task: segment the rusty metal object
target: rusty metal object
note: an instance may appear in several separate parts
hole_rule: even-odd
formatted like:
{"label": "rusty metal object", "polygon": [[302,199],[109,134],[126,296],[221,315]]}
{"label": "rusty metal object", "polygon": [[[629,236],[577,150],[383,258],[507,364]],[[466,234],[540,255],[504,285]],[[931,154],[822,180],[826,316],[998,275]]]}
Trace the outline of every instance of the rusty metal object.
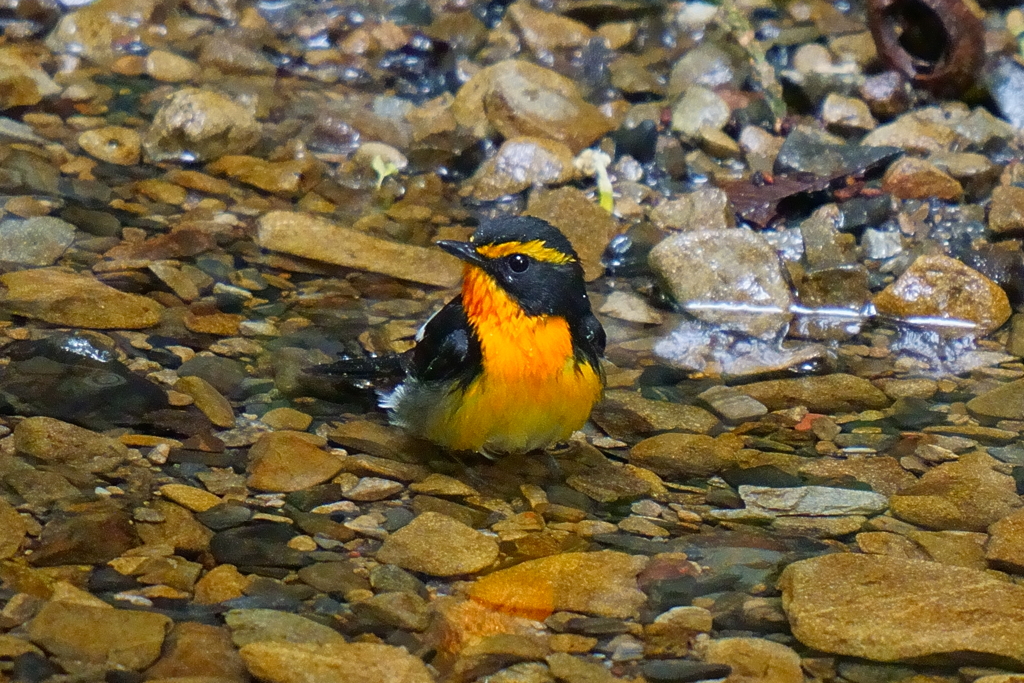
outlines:
{"label": "rusty metal object", "polygon": [[917,85],[942,96],[956,96],[974,83],[984,59],[984,26],[963,0],[868,0],[868,23],[878,51],[882,58],[913,81]]}

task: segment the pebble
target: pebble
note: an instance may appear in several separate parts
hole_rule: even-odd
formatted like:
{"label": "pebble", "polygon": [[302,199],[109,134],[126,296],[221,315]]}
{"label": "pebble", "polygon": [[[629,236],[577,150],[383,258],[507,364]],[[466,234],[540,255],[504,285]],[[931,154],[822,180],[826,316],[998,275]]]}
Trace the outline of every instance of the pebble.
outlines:
{"label": "pebble", "polygon": [[251,643],[242,647],[240,653],[251,675],[269,683],[306,683],[313,681],[320,683],[434,683],[435,679],[421,659],[410,654],[403,648],[384,644],[332,642],[322,644],[265,641]]}
{"label": "pebble", "polygon": [[861,141],[861,146],[890,146],[900,148],[907,152],[922,154],[949,151],[957,139],[956,133],[946,125],[924,120],[914,111],[900,117],[891,123],[879,127],[868,133]]}
{"label": "pebble", "polygon": [[1001,185],[992,190],[988,216],[988,226],[990,231],[998,236],[1020,233],[1024,228],[1024,188],[1010,185]]}
{"label": "pebble", "polygon": [[247,679],[247,674],[243,661],[234,647],[228,630],[219,626],[184,621],[175,624],[166,640],[164,654],[146,673],[150,680],[171,679],[186,677],[207,677],[227,683],[244,683]]}
{"label": "pebble", "polygon": [[558,141],[534,137],[516,137],[503,142],[497,153],[481,165],[470,181],[471,192],[474,199],[482,201],[494,201],[504,196],[516,194],[531,187],[563,184],[572,180],[577,174],[573,161],[573,151],[565,144]]}
{"label": "pebble", "polygon": [[766,414],[768,410],[765,405],[745,394],[737,388],[722,385],[709,388],[698,395],[698,399],[704,402],[726,422],[730,424],[738,424],[749,420],[753,420]]}
{"label": "pebble", "polygon": [[498,558],[498,546],[495,540],[448,516],[434,512],[423,512],[408,524],[386,538],[376,557],[378,562],[397,565],[402,568],[435,576],[452,576],[476,573],[491,565]]}
{"label": "pebble", "polygon": [[49,266],[58,260],[73,243],[76,235],[75,226],[61,219],[47,216],[39,216],[25,219],[7,218],[0,222],[0,261],[15,263],[27,266]]}
{"label": "pebble", "polygon": [[204,162],[229,154],[242,154],[250,150],[260,139],[261,127],[250,109],[237,103],[229,97],[214,91],[195,88],[183,88],[174,92],[156,113],[142,143],[147,157],[152,162],[171,161]]}
{"label": "pebble", "polygon": [[228,400],[213,387],[210,383],[198,376],[186,376],[178,379],[174,386],[174,390],[191,396],[195,405],[216,426],[224,428],[231,428],[236,424],[233,410]]}
{"label": "pebble", "polygon": [[985,556],[989,563],[995,568],[1019,574],[1024,570],[1024,510],[1018,510],[998,520],[988,528],[989,538],[985,551]]}
{"label": "pebble", "polygon": [[174,83],[191,81],[199,76],[200,70],[199,66],[191,60],[171,52],[160,50],[153,50],[146,56],[145,65],[145,74],[158,81]]}
{"label": "pebble", "polygon": [[170,546],[183,553],[192,554],[202,553],[209,550],[213,532],[197,521],[189,510],[168,500],[155,499],[151,507],[163,517],[163,521],[159,523],[136,523],[139,536],[145,544]]}
{"label": "pebble", "polygon": [[159,488],[161,495],[193,512],[203,512],[223,503],[219,497],[205,490],[196,487],[180,484],[165,484]]}
{"label": "pebble", "polygon": [[942,328],[949,335],[963,335],[974,330],[983,335],[992,332],[1008,320],[1012,311],[1007,297],[1002,288],[977,271],[957,260],[943,255],[921,255],[896,280],[875,296],[874,303],[879,312],[904,318],[931,318],[941,321],[959,322],[967,325]]}
{"label": "pebble", "polygon": [[888,397],[866,379],[847,374],[838,373],[830,375],[756,382],[740,386],[740,391],[763,404],[770,410],[782,410],[797,407],[805,407],[812,412],[825,414],[840,412],[852,412],[883,409],[890,404]]}
{"label": "pebble", "polygon": [[820,116],[823,123],[831,130],[838,133],[869,131],[874,129],[878,125],[867,104],[862,100],[856,98],[848,97],[832,92],[827,95],[821,106]]}
{"label": "pebble", "polygon": [[522,60],[506,60],[480,70],[458,90],[451,110],[460,125],[473,131],[477,137],[485,137],[491,127],[507,139],[519,136],[537,136],[564,142],[575,154],[614,128],[614,124],[602,115],[599,109],[583,99],[573,81],[549,69]]}
{"label": "pebble", "polygon": [[313,420],[312,416],[292,408],[286,407],[282,407],[273,409],[262,415],[260,419],[265,424],[275,430],[304,431],[309,427]]}
{"label": "pebble", "polygon": [[791,318],[792,294],[782,274],[775,249],[761,236],[747,230],[701,230],[675,234],[660,242],[650,253],[650,264],[677,303],[694,316],[710,324],[762,338],[772,338],[784,328]]}
{"label": "pebble", "polygon": [[532,619],[543,620],[556,611],[570,611],[597,616],[623,618],[635,617],[647,597],[637,587],[636,578],[647,562],[646,558],[613,551],[601,551],[589,553],[570,552],[529,561],[491,573],[480,579],[469,588],[469,595],[472,600],[499,611]]}
{"label": "pebble", "polygon": [[102,161],[116,165],[131,166],[138,164],[141,158],[141,138],[138,132],[132,129],[119,126],[107,126],[85,131],[78,136],[78,144],[85,152]]}
{"label": "pebble", "polygon": [[994,469],[999,462],[984,453],[963,454],[958,461],[944,463],[927,471],[916,484],[906,487],[890,499],[891,512],[897,518],[924,528],[938,530],[984,531],[991,525],[1021,506],[1021,501],[1016,492],[1016,484],[1013,478]]}
{"label": "pebble", "polygon": [[313,158],[306,158],[276,161],[268,161],[257,157],[241,155],[225,155],[206,166],[205,170],[212,174],[224,175],[267,192],[289,196],[310,191],[320,179],[320,168]]}
{"label": "pebble", "polygon": [[365,270],[419,283],[444,287],[454,286],[461,279],[461,267],[456,259],[437,249],[431,249],[384,240],[353,229],[345,228],[323,218],[309,214],[287,211],[272,211],[259,218],[256,243],[263,248],[359,270]]}
{"label": "pebble", "polygon": [[770,527],[773,532],[781,535],[799,538],[836,539],[854,534],[863,528],[868,518],[861,515],[826,517],[794,516],[779,517],[773,520]]}
{"label": "pebble", "polygon": [[345,642],[344,636],[330,627],[299,615],[273,609],[233,609],[224,616],[225,623],[231,631],[231,638],[236,647],[243,647],[248,644],[269,641],[281,641],[317,645],[325,645]]}
{"label": "pebble", "polygon": [[233,564],[220,564],[207,572],[195,585],[194,592],[194,599],[197,604],[204,605],[216,604],[241,597],[250,583],[249,579],[241,574]]}
{"label": "pebble", "polygon": [[[932,661],[956,665],[960,654],[970,652],[997,655],[1021,663],[1022,655],[1015,639],[1007,635],[1024,628],[1024,588],[975,570],[875,555],[837,553],[797,562],[786,567],[780,580],[784,606],[794,635],[803,645],[823,652],[884,662],[929,657]],[[915,614],[915,619],[907,620],[906,614]]]}
{"label": "pebble", "polygon": [[344,493],[345,498],[359,502],[368,502],[382,500],[398,495],[405,489],[404,485],[397,481],[376,477],[363,477],[351,488],[347,489]]}
{"label": "pebble", "polygon": [[695,85],[688,88],[682,97],[672,110],[671,126],[673,130],[678,131],[691,138],[696,136],[705,129],[721,130],[729,120],[731,111],[727,103],[714,91],[699,85]]}
{"label": "pebble", "polygon": [[154,662],[160,655],[166,634],[172,623],[167,616],[150,612],[132,611],[51,601],[45,604],[28,625],[28,635],[31,641],[57,657],[86,662],[110,669],[114,668],[140,671]]}
{"label": "pebble", "polygon": [[956,179],[933,164],[925,160],[905,156],[899,159],[888,168],[882,180],[882,189],[901,199],[917,199],[926,200],[934,197],[947,201],[958,201],[963,195],[963,187]]}
{"label": "pebble", "polygon": [[730,671],[725,683],[801,683],[804,679],[799,655],[791,648],[785,645],[760,638],[722,638],[708,641],[702,658],[706,663],[730,666]]}
{"label": "pebble", "polygon": [[674,433],[666,433],[643,440],[630,449],[629,463],[650,470],[660,476],[675,480],[691,477],[707,477],[722,471],[735,463],[737,453],[742,447],[742,441],[732,435],[725,435],[715,438],[705,435]]}
{"label": "pebble", "polygon": [[1018,379],[995,387],[983,393],[968,401],[967,408],[972,414],[983,417],[1000,419],[1019,420],[1024,419],[1024,379]]}
{"label": "pebble", "polygon": [[339,457],[321,449],[311,442],[310,435],[300,432],[280,431],[263,434],[250,449],[247,470],[247,484],[254,489],[285,492],[297,491],[325,482],[338,473],[342,466]]}
{"label": "pebble", "polygon": [[618,679],[609,670],[599,663],[578,658],[566,653],[555,653],[545,657],[551,674],[558,680],[567,683],[615,683]]}
{"label": "pebble", "polygon": [[38,319],[57,325],[90,329],[142,329],[158,324],[163,307],[148,297],[125,293],[104,284],[89,275],[76,274],[59,268],[40,268],[10,272],[0,276],[0,282],[6,289],[0,300],[0,307],[16,314]]}
{"label": "pebble", "polygon": [[417,493],[434,496],[457,497],[465,497],[475,495],[479,495],[477,490],[460,480],[450,476],[438,473],[432,473],[425,478],[410,485],[410,490]]}
{"label": "pebble", "polygon": [[614,291],[609,294],[598,310],[602,315],[633,323],[649,325],[657,325],[664,321],[664,313],[650,305],[645,298],[635,293],[624,291]]}
{"label": "pebble", "polygon": [[762,511],[773,516],[788,515],[833,516],[856,515],[873,515],[883,512],[888,506],[888,498],[876,492],[818,486],[804,486],[785,488],[778,488],[744,485],[739,487],[739,495],[749,509]]}
{"label": "pebble", "polygon": [[15,555],[19,550],[26,537],[29,528],[27,520],[23,518],[12,505],[5,500],[0,500],[0,559],[8,559]]}
{"label": "pebble", "polygon": [[717,188],[707,188],[684,194],[678,198],[660,202],[650,213],[651,221],[660,228],[684,231],[709,230],[722,230],[735,227],[735,217],[727,196],[723,191]]}
{"label": "pebble", "polygon": [[117,440],[66,422],[47,417],[32,417],[21,421],[14,430],[13,440],[16,451],[47,463],[71,465],[92,472],[108,472],[128,458],[128,449]]}
{"label": "pebble", "polygon": [[609,390],[605,394],[603,403],[597,409],[598,414],[595,421],[611,433],[631,432],[633,434],[644,434],[667,431],[682,431],[703,434],[711,432],[718,424],[717,418],[707,411],[699,407],[672,402],[647,399],[634,391],[624,390]]}

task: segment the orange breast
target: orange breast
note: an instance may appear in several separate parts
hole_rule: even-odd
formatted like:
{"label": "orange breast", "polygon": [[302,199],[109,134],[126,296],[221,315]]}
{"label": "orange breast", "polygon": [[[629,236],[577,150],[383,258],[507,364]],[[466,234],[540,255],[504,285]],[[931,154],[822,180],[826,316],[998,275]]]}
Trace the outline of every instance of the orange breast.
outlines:
{"label": "orange breast", "polygon": [[545,447],[566,439],[585,423],[602,390],[602,380],[598,372],[587,363],[576,363],[568,323],[558,316],[527,316],[511,298],[487,275],[471,266],[466,273],[463,290],[463,305],[481,343],[484,372],[467,389],[460,402],[454,402],[441,412],[446,416],[435,425],[428,437],[453,449],[480,450],[495,452],[521,452]]}

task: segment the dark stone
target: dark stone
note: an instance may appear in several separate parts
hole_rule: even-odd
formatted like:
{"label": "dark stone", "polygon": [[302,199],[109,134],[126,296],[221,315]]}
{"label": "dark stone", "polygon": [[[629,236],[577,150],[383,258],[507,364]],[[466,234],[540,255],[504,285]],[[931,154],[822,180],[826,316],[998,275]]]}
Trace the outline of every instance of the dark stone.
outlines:
{"label": "dark stone", "polygon": [[624,620],[605,617],[576,617],[567,621],[563,630],[568,632],[591,636],[618,635],[629,631],[629,626]]}
{"label": "dark stone", "polygon": [[771,465],[761,465],[743,469],[738,468],[725,471],[720,475],[731,487],[736,488],[742,485],[764,486],[776,488],[797,487],[803,485],[803,480],[798,476],[791,474]]}
{"label": "dark stone", "polygon": [[370,590],[371,584],[365,577],[356,573],[356,566],[350,562],[319,562],[302,568],[298,572],[299,579],[316,590],[324,593],[335,594],[341,597],[353,590]]}
{"label": "dark stone", "polygon": [[242,525],[252,517],[252,511],[240,503],[228,501],[217,505],[204,511],[196,513],[195,516],[198,521],[212,530],[218,531]]}
{"label": "dark stone", "polygon": [[183,363],[178,369],[179,376],[197,376],[207,381],[226,397],[233,398],[247,375],[241,363],[231,359],[220,356],[197,356]]}
{"label": "dark stone", "polygon": [[13,668],[10,673],[12,680],[21,683],[40,683],[45,680],[58,675],[60,671],[55,665],[48,661],[44,655],[33,652],[27,652],[14,658],[13,663]]}
{"label": "dark stone", "polygon": [[880,166],[902,154],[902,150],[895,147],[866,147],[858,145],[837,145],[824,143],[805,130],[798,127],[791,132],[783,144],[776,159],[774,169],[776,173],[796,172],[813,174],[815,176],[831,178],[858,173]]}
{"label": "dark stone", "polygon": [[298,568],[306,563],[305,554],[286,546],[288,542],[296,535],[292,528],[285,524],[270,523],[232,528],[215,534],[210,543],[211,552],[218,563],[250,566],[281,567]]}
{"label": "dark stone", "polygon": [[30,563],[37,566],[49,566],[83,564],[92,565],[104,564],[140,544],[139,538],[128,514],[106,503],[84,505],[73,511],[60,513],[45,525],[40,535],[37,548],[29,557]]}
{"label": "dark stone", "polygon": [[317,506],[333,503],[344,499],[342,486],[336,484],[323,484],[286,494],[285,502],[304,512],[308,512]]}
{"label": "dark stone", "polygon": [[658,614],[674,606],[690,605],[694,598],[730,589],[738,583],[739,578],[732,574],[717,574],[706,577],[684,576],[652,582],[648,590],[648,607]]}
{"label": "dark stone", "polygon": [[725,678],[731,674],[731,667],[724,664],[714,664],[678,659],[670,659],[668,660],[653,660],[645,662],[640,666],[643,674],[648,681],[663,683],[690,683],[696,681]]}
{"label": "dark stone", "polygon": [[49,338],[33,341],[16,341],[4,348],[11,361],[0,373],[0,413],[47,416],[98,430],[106,430],[118,425],[139,424],[148,412],[167,407],[166,393],[154,384],[130,371],[124,364],[118,361],[114,349],[99,347],[90,337],[76,334],[57,334]]}
{"label": "dark stone", "polygon": [[370,584],[376,592],[405,592],[418,594],[423,597],[427,596],[425,584],[412,574],[396,565],[385,564],[374,567],[370,572]]}

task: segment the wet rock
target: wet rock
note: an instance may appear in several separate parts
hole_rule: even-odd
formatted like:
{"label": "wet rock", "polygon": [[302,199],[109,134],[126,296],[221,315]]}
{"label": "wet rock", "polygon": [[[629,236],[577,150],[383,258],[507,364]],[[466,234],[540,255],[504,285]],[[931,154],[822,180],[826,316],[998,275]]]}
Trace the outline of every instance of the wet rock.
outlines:
{"label": "wet rock", "polygon": [[298,570],[298,575],[301,580],[321,592],[338,594],[343,596],[353,590],[369,590],[370,584],[366,578],[357,572],[356,566],[348,562],[320,562]]}
{"label": "wet rock", "polygon": [[985,558],[996,568],[1015,573],[1024,573],[1024,511],[1018,510],[999,520],[990,526],[988,530],[990,537],[985,550]]}
{"label": "wet rock", "polygon": [[594,553],[566,553],[529,561],[490,574],[478,580],[469,590],[470,597],[477,602],[499,611],[542,621],[556,611],[571,611],[598,616],[625,618],[636,615],[639,607],[647,598],[637,589],[636,577],[646,564],[646,558],[612,551],[603,551]]}
{"label": "wet rock", "polygon": [[498,547],[495,540],[445,515],[434,512],[424,512],[386,539],[376,558],[381,563],[394,564],[405,569],[437,576],[450,576],[475,573],[489,566],[498,558]]}
{"label": "wet rock", "polygon": [[28,624],[28,635],[33,642],[58,657],[100,665],[109,668],[119,668],[138,671],[152,664],[159,656],[167,632],[171,625],[171,620],[163,615],[149,612],[133,611],[60,602],[48,602]]}
{"label": "wet rock", "polygon": [[30,557],[31,563],[38,566],[49,566],[79,564],[102,564],[120,555],[139,544],[139,538],[129,516],[123,511],[105,503],[94,503],[55,515],[43,528],[34,551]]}
{"label": "wet rock", "polygon": [[903,560],[890,557],[839,553],[797,562],[787,567],[780,580],[784,606],[795,636],[805,645],[821,651],[885,662],[925,657],[954,664],[963,653],[991,654],[1020,662],[1022,656],[1015,639],[1007,635],[1021,629],[1024,589],[978,571],[928,562]]}
{"label": "wet rock", "polygon": [[868,131],[877,127],[877,123],[868,106],[863,100],[843,96],[833,92],[826,97],[821,108],[821,119],[829,129],[839,133]]}
{"label": "wet rock", "polygon": [[250,583],[249,579],[241,574],[236,567],[230,564],[220,564],[205,574],[196,584],[194,588],[194,599],[197,604],[204,605],[211,605],[241,597]]}
{"label": "wet rock", "polygon": [[232,640],[237,648],[253,643],[267,641],[280,641],[321,645],[343,642],[345,637],[330,627],[299,615],[272,609],[234,609],[225,614],[225,623],[230,630]]}
{"label": "wet rock", "polygon": [[182,677],[201,676],[242,683],[246,680],[247,676],[244,664],[233,646],[229,632],[221,627],[191,622],[178,622],[166,638],[163,656],[145,672],[149,679],[166,679]]}
{"label": "wet rock", "polygon": [[731,670],[725,683],[799,683],[804,679],[799,655],[788,646],[759,638],[722,638],[709,641],[703,655],[703,659],[706,663],[728,665]]}
{"label": "wet rock", "polygon": [[988,225],[991,232],[998,235],[1017,233],[1024,230],[1024,188],[1008,185],[1000,185],[993,190],[989,208]]}
{"label": "wet rock", "polygon": [[380,593],[366,600],[353,604],[353,613],[361,619],[374,624],[381,624],[405,630],[421,632],[426,630],[430,624],[430,610],[426,601],[414,593],[393,591]]}
{"label": "wet rock", "polygon": [[305,643],[270,642],[264,641],[249,644],[241,648],[240,653],[251,675],[270,683],[304,683],[313,680],[325,683],[431,683],[435,680],[421,659],[410,654],[403,648],[373,643],[351,643],[337,642],[320,645]]}
{"label": "wet rock", "polygon": [[609,212],[599,206],[578,189],[571,186],[548,191],[532,193],[524,215],[537,217],[550,223],[563,232],[573,245],[583,266],[586,280],[592,281],[603,275],[602,254],[609,241],[619,230],[619,225]]}
{"label": "wet rock", "polygon": [[928,161],[911,157],[902,157],[888,168],[883,178],[882,189],[901,199],[928,199],[934,197],[948,201],[957,201],[963,196],[963,188],[957,180]]}
{"label": "wet rock", "polygon": [[344,496],[349,500],[360,502],[368,502],[386,499],[397,495],[405,489],[403,484],[392,480],[375,477],[362,477],[353,487],[346,490]]}
{"label": "wet rock", "polygon": [[312,443],[309,436],[303,433],[282,431],[263,434],[250,450],[247,485],[258,490],[287,492],[296,491],[322,483],[337,474],[342,467],[338,457],[323,450]]}
{"label": "wet rock", "polygon": [[19,551],[28,531],[28,521],[22,518],[11,504],[4,500],[0,500],[0,559],[9,559]]}
{"label": "wet rock", "polygon": [[770,410],[780,410],[800,406],[804,406],[816,413],[854,412],[864,410],[877,410],[887,407],[890,402],[886,395],[865,379],[845,374],[838,373],[830,375],[767,381],[748,384],[738,387],[742,392],[763,404]]}
{"label": "wet rock", "polygon": [[718,94],[707,88],[695,85],[688,88],[683,96],[672,110],[672,129],[680,132],[689,137],[696,137],[703,129],[721,130],[729,120],[731,113],[729,106]]}
{"label": "wet rock", "polygon": [[54,268],[43,268],[11,272],[0,276],[0,284],[6,289],[0,298],[0,306],[13,313],[64,326],[92,329],[139,329],[156,325],[163,307],[147,297],[121,292],[100,282],[92,277]]}
{"label": "wet rock", "polygon": [[718,420],[710,413],[698,407],[665,401],[657,401],[644,398],[634,391],[612,390],[605,393],[604,399],[596,409],[595,421],[612,434],[647,434],[672,430],[704,434],[708,433],[717,426]]}
{"label": "wet rock", "polygon": [[483,163],[469,183],[473,198],[483,201],[494,201],[506,195],[516,194],[533,186],[556,185],[568,182],[576,176],[572,151],[563,143],[542,138],[516,137],[505,141],[494,156]]}
{"label": "wet rock", "polygon": [[875,297],[874,302],[879,312],[904,318],[934,318],[938,320],[965,323],[967,327],[944,328],[950,334],[962,334],[973,329],[982,334],[992,332],[1006,322],[1012,312],[1005,292],[992,281],[959,261],[942,255],[919,256],[898,279]]}
{"label": "wet rock", "polygon": [[704,663],[681,659],[668,659],[666,660],[650,660],[642,663],[642,672],[647,680],[656,683],[688,683],[696,681],[727,678],[731,670],[727,665]]}
{"label": "wet rock", "polygon": [[141,136],[134,130],[118,126],[108,126],[85,131],[78,137],[78,144],[85,152],[102,161],[118,165],[132,166],[138,164],[141,157]]}
{"label": "wet rock", "polygon": [[981,394],[970,400],[966,405],[972,414],[983,417],[1014,420],[1024,420],[1024,378],[1003,384]]}
{"label": "wet rock", "polygon": [[585,24],[560,15],[535,9],[525,2],[516,2],[508,8],[506,15],[519,27],[523,40],[535,51],[549,51],[561,48],[577,48],[586,45],[596,34]]}
{"label": "wet rock", "polygon": [[833,178],[848,174],[860,173],[889,161],[899,154],[899,150],[893,146],[879,145],[870,146],[865,143],[859,146],[847,144],[840,138],[808,126],[798,126],[793,129],[787,137],[779,150],[774,167],[775,172],[790,172],[809,173],[824,178]]}
{"label": "wet rock", "polygon": [[849,243],[840,232],[844,222],[843,216],[835,204],[828,204],[819,208],[807,219],[800,224],[800,232],[804,247],[804,255],[809,271],[819,271],[847,266],[852,261]]}
{"label": "wet rock", "polygon": [[787,536],[799,538],[834,539],[856,533],[862,529],[867,521],[867,517],[860,515],[820,517],[802,516],[791,516],[779,517],[773,520],[770,527],[772,532],[781,536]]}
{"label": "wet rock", "polygon": [[570,683],[614,683],[617,679],[610,671],[601,664],[575,657],[567,653],[555,653],[545,657],[551,674],[558,680]]}
{"label": "wet rock", "polygon": [[891,123],[879,127],[866,135],[860,143],[864,146],[890,146],[900,148],[907,152],[923,154],[934,152],[949,151],[957,139],[956,133],[949,127],[940,123],[931,121],[913,112],[904,115]]}
{"label": "wet rock", "polygon": [[91,472],[109,472],[128,457],[128,449],[117,440],[77,426],[48,417],[31,417],[20,422],[14,432],[14,446],[17,451],[48,463],[67,464],[85,469]]}
{"label": "wet rock", "polygon": [[614,128],[614,124],[603,116],[597,108],[583,100],[573,82],[558,73],[524,61],[507,60],[481,70],[459,89],[451,110],[460,125],[471,130],[478,137],[486,136],[491,126],[507,139],[522,136],[542,137],[564,142],[575,154]]}
{"label": "wet rock", "polygon": [[179,55],[163,50],[154,50],[146,56],[145,67],[145,73],[155,80],[165,82],[183,82],[192,80],[199,76],[200,68],[195,62]]}
{"label": "wet rock", "polygon": [[715,188],[706,188],[660,203],[651,211],[650,218],[658,227],[684,231],[709,230],[721,230],[735,227],[735,217],[727,196],[722,190]]}
{"label": "wet rock", "polygon": [[210,174],[222,174],[267,192],[291,196],[309,191],[320,181],[320,168],[313,158],[307,158],[276,161],[269,161],[256,157],[241,155],[225,155],[205,167]]}
{"label": "wet rock", "polygon": [[22,219],[10,218],[0,221],[0,260],[30,266],[51,266],[71,245],[75,237],[75,226],[61,219],[45,216]]}
{"label": "wet rock", "polygon": [[659,324],[664,321],[664,314],[653,306],[643,297],[635,293],[620,290],[610,293],[598,310],[600,314],[628,322],[640,324],[653,325]]}
{"label": "wet rock", "polygon": [[185,88],[175,92],[159,110],[144,138],[143,145],[148,159],[155,162],[170,161],[205,162],[228,154],[242,154],[250,150],[260,139],[261,129],[252,112],[225,95],[213,91],[194,88]]}
{"label": "wet rock", "polygon": [[660,476],[675,479],[684,479],[688,477],[706,477],[718,473],[733,463],[736,454],[742,446],[742,442],[731,435],[714,438],[704,435],[672,433],[667,433],[643,440],[631,449],[629,459],[631,464],[651,470]]}
{"label": "wet rock", "polygon": [[313,418],[307,414],[292,408],[284,407],[271,410],[261,416],[261,421],[273,429],[278,430],[305,431],[310,426]]}
{"label": "wet rock", "polygon": [[776,252],[763,237],[745,230],[702,230],[673,235],[660,242],[650,253],[651,266],[659,276],[674,299],[686,310],[705,322],[758,337],[769,338],[779,333],[792,317],[789,308],[792,302],[791,292],[783,277]]}
{"label": "wet rock", "polygon": [[180,377],[174,386],[174,390],[191,396],[197,406],[210,420],[214,425],[224,428],[229,428],[235,425],[234,413],[230,403],[209,383],[200,377],[194,376]]}
{"label": "wet rock", "polygon": [[745,394],[735,387],[728,387],[723,385],[709,388],[700,394],[698,398],[719,414],[724,421],[731,424],[736,424],[755,419],[767,413],[768,409],[765,405]]}
{"label": "wet rock", "polygon": [[223,503],[219,497],[205,490],[191,486],[179,484],[166,484],[160,487],[161,495],[193,512],[203,512]]}
{"label": "wet rock", "polygon": [[958,461],[944,463],[926,472],[917,483],[902,490],[890,499],[891,513],[898,518],[928,529],[945,530],[984,531],[992,524],[1017,509],[1021,504],[1013,478],[992,469],[998,462],[983,453],[961,455]]}
{"label": "wet rock", "polygon": [[264,248],[360,270],[366,270],[420,283],[445,287],[454,286],[461,277],[461,269],[457,260],[438,249],[430,249],[388,241],[337,225],[325,219],[309,214],[286,211],[272,211],[261,217],[258,223],[257,244]]}
{"label": "wet rock", "polygon": [[37,104],[45,97],[52,96],[60,92],[60,87],[50,77],[42,67],[39,56],[29,49],[23,49],[16,45],[9,45],[0,48],[0,110]]}
{"label": "wet rock", "polygon": [[82,7],[63,16],[57,26],[46,39],[47,46],[55,52],[71,55],[81,55],[92,61],[107,67],[122,54],[121,45],[131,42],[139,27],[147,23],[157,3],[153,0],[138,2],[130,0],[103,0]]}
{"label": "wet rock", "polygon": [[739,66],[746,63],[746,59],[740,56],[727,45],[717,41],[702,42],[693,49],[688,51],[674,64],[669,76],[668,97],[672,99],[679,97],[691,86],[698,85],[714,88],[729,84],[737,86],[746,74]]}
{"label": "wet rock", "polygon": [[858,456],[852,455],[843,459],[823,458],[810,460],[800,467],[800,473],[806,476],[837,480],[849,477],[867,484],[875,491],[885,496],[890,496],[915,483],[917,479],[902,467],[895,458],[875,455],[867,456]]}
{"label": "wet rock", "polygon": [[207,552],[210,548],[212,532],[196,520],[192,513],[185,508],[169,501],[157,499],[152,502],[151,506],[164,521],[149,523],[138,522],[136,526],[139,535],[145,544],[162,545],[173,547],[177,552],[189,555]]}
{"label": "wet rock", "polygon": [[817,486],[803,486],[788,488],[775,488],[755,486],[739,486],[739,493],[748,509],[760,511],[772,516],[805,515],[816,516],[869,515],[877,514],[887,509],[888,501],[886,497],[875,492]]}

